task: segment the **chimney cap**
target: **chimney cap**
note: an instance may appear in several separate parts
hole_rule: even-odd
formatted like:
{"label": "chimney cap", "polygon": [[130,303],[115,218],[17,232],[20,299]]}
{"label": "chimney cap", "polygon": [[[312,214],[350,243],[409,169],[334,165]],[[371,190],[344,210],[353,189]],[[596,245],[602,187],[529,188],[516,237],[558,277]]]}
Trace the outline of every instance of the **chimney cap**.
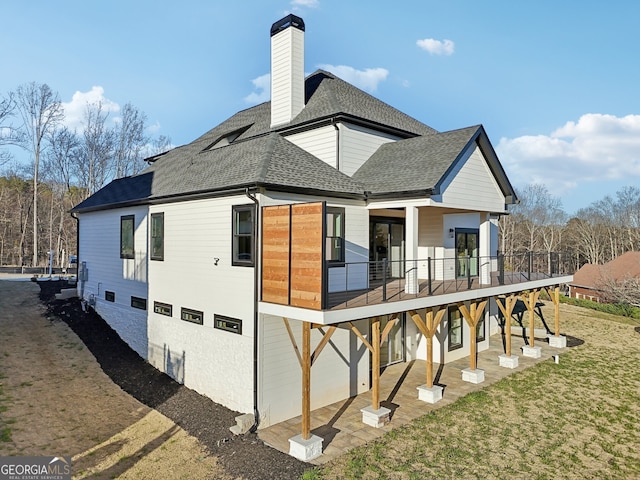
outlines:
{"label": "chimney cap", "polygon": [[295,27],[304,32],[305,30],[305,25],[303,19],[293,14],[289,14],[289,15],[278,21],[273,24],[271,28],[270,34],[272,37],[278,33],[290,27]]}

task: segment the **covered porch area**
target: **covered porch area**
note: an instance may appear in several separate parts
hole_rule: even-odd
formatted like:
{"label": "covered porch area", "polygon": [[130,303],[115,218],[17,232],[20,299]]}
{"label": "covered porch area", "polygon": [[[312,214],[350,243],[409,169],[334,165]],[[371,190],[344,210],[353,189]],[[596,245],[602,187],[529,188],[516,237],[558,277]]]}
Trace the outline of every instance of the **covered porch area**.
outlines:
{"label": "covered porch area", "polygon": [[[499,356],[505,352],[504,340],[501,335],[491,337],[489,349],[479,353],[477,357],[478,366],[485,370],[485,381],[481,384],[464,381],[460,372],[469,367],[469,357],[445,364],[433,363],[434,383],[445,388],[442,400],[436,403],[429,403],[419,400],[416,387],[424,383],[428,363],[424,360],[414,360],[385,367],[380,376],[379,391],[380,405],[391,410],[391,422],[379,428],[363,423],[361,410],[372,404],[370,391],[312,411],[310,418],[311,433],[323,439],[322,455],[309,461],[315,464],[325,463],[351,449],[382,436],[386,432],[403,425],[438,408],[451,404],[464,395],[481,389],[507,376],[544,361],[553,361],[553,356],[561,353],[562,349],[551,346],[539,337],[536,345],[542,345],[541,354],[538,358],[522,356],[516,369],[502,368],[499,363]],[[289,439],[300,433],[303,421],[302,415],[258,431],[259,438],[267,444],[289,454]],[[520,333],[509,336],[512,350],[517,351],[529,344]]]}

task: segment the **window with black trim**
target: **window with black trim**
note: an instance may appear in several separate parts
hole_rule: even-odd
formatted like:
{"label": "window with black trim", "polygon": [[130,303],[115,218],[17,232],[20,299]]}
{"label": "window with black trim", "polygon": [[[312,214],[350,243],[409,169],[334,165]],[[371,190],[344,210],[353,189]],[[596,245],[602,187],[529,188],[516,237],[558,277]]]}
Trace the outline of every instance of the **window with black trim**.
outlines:
{"label": "window with black trim", "polygon": [[166,316],[172,317],[172,306],[173,305],[160,302],[154,301],[154,313],[155,313]]}
{"label": "window with black trim", "polygon": [[115,292],[111,291],[105,291],[105,300],[111,302],[115,302]]}
{"label": "window with black trim", "polygon": [[147,308],[147,300],[144,298],[137,297],[133,296],[131,296],[131,307],[138,309],[146,310]]}
{"label": "window with black trim", "polygon": [[452,351],[463,347],[463,320],[459,309],[455,307],[450,307],[448,315],[448,350]]}
{"label": "window with black trim", "polygon": [[185,321],[202,325],[204,316],[203,312],[187,308],[181,307],[181,319]]}
{"label": "window with black trim", "polygon": [[214,314],[214,328],[219,329],[238,334],[242,334],[242,320],[217,314]]}
{"label": "window with black trim", "polygon": [[151,241],[150,256],[151,260],[164,260],[164,213],[151,213],[151,232],[150,237]]}
{"label": "window with black trim", "polygon": [[345,224],[345,209],[340,207],[326,207],[326,260],[330,263],[340,263],[345,261],[345,242],[344,238]]}
{"label": "window with black trim", "polygon": [[135,215],[127,215],[125,216],[121,216],[120,223],[120,258],[130,259],[134,258],[134,241],[135,219]]}
{"label": "window with black trim", "polygon": [[481,319],[478,322],[476,326],[476,340],[477,342],[481,342],[485,340],[486,339],[485,332],[485,316],[483,315]]}
{"label": "window with black trim", "polygon": [[254,225],[255,205],[237,205],[232,207],[232,265],[239,266],[254,266],[254,251],[255,233]]}

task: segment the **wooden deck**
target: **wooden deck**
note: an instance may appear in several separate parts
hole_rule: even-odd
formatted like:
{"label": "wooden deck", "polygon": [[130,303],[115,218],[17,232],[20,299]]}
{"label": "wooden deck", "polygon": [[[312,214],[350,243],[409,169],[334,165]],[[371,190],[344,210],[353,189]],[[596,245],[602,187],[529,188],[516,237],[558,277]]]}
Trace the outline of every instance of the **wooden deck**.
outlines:
{"label": "wooden deck", "polygon": [[491,277],[491,283],[480,284],[479,277],[471,277],[470,283],[468,278],[459,278],[454,280],[440,281],[431,280],[431,290],[427,279],[419,279],[419,290],[417,294],[405,293],[405,279],[401,278],[390,280],[384,285],[382,281],[371,281],[369,289],[333,292],[328,293],[328,310],[335,310],[373,305],[416,298],[422,298],[499,286],[504,285],[521,285],[526,290],[526,283],[531,281],[547,279],[551,280],[557,277],[562,277],[566,275],[556,275],[552,277],[539,273],[513,272],[505,273],[503,281],[500,282],[497,272],[492,272]]}

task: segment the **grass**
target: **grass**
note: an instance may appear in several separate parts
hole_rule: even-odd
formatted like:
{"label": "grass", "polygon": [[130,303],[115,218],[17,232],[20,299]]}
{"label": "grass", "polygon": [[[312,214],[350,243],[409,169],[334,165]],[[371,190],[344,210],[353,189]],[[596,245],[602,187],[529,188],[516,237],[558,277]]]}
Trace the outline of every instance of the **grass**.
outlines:
{"label": "grass", "polygon": [[334,461],[305,473],[304,480],[335,479],[502,478],[584,478],[619,479],[640,477],[640,403],[637,398],[640,381],[640,335],[633,330],[640,321],[561,304],[561,325],[563,333],[584,340],[584,344],[562,351],[560,364],[543,362],[461,398],[455,403],[438,409],[404,426],[393,430],[380,439],[350,451]]}

